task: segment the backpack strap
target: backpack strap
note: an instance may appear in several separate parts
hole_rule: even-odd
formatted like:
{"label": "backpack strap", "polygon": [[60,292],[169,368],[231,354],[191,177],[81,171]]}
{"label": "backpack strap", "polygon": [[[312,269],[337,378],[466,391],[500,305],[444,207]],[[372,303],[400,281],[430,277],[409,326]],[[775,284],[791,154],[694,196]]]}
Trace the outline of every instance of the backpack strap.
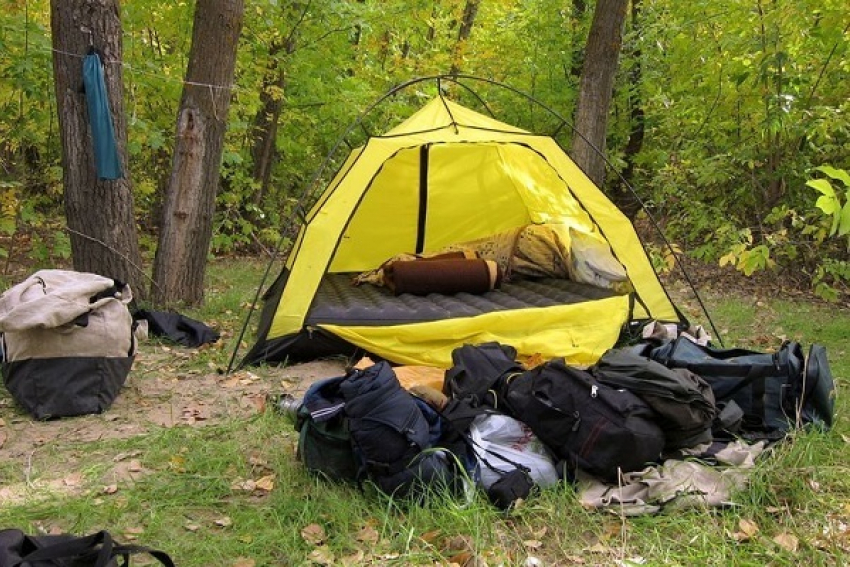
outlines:
{"label": "backpack strap", "polygon": [[125,565],[129,565],[129,556],[136,554],[146,553],[157,559],[164,567],[176,567],[169,555],[165,552],[144,546],[134,545],[120,545],[120,544],[113,547],[113,556],[119,556],[124,557]]}

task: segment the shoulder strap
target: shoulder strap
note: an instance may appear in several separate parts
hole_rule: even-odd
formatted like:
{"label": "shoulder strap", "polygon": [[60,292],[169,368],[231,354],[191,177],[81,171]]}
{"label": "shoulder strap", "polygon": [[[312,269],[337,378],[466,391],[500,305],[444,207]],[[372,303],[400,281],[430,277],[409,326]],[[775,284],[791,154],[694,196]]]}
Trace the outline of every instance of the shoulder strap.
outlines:
{"label": "shoulder strap", "polygon": [[113,549],[113,556],[122,556],[125,560],[125,565],[129,564],[129,556],[135,554],[146,553],[157,559],[161,564],[167,567],[176,567],[169,555],[165,552],[144,546],[132,545],[116,545]]}

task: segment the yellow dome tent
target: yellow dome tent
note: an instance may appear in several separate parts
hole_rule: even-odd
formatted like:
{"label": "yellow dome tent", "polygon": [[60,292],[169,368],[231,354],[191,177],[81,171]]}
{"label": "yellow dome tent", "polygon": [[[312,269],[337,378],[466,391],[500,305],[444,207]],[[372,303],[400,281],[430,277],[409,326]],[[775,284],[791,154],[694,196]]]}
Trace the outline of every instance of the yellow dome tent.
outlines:
{"label": "yellow dome tent", "polygon": [[[336,353],[363,352],[398,363],[451,367],[451,351],[461,345],[495,341],[513,346],[521,356],[562,357],[575,364],[591,364],[616,343],[624,324],[634,320],[651,319],[683,323],[682,317],[663,288],[630,221],[584,174],[552,137],[516,128],[438,96],[397,126],[383,134],[369,137],[363,145],[354,149],[305,218],[280,275],[266,293],[257,341],[242,364],[306,360]],[[589,235],[606,244],[628,277],[627,292],[605,292],[578,299],[528,300],[474,310],[446,308],[445,313],[432,308],[442,301],[471,305],[485,300],[497,303],[516,287],[509,283],[482,296],[406,298],[368,284],[356,288],[349,283],[352,275],[374,269],[393,256],[404,253],[429,254],[460,243],[483,239],[531,225],[556,226],[569,233]],[[423,317],[417,301],[431,302]]]}

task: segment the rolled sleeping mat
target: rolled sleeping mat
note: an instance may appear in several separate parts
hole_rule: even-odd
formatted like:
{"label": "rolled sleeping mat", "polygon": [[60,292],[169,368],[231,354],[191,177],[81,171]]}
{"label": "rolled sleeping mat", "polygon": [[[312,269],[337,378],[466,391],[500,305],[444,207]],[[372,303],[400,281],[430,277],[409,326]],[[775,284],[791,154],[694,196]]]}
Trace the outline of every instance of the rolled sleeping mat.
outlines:
{"label": "rolled sleeping mat", "polygon": [[482,294],[497,288],[501,285],[502,274],[497,262],[482,259],[452,258],[437,259],[432,258],[425,260],[398,261],[385,268],[385,285],[397,295],[407,293],[418,295],[437,293],[448,295],[464,292],[475,294]]}

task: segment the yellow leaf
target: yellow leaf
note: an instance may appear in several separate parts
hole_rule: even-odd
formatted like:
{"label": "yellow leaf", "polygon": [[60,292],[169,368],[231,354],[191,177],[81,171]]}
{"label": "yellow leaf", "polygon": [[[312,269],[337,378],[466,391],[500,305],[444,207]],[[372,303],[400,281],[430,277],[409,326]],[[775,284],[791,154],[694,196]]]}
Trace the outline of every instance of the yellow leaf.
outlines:
{"label": "yellow leaf", "polygon": [[796,553],[799,545],[799,541],[797,537],[789,533],[783,532],[774,537],[773,540],[775,543],[784,549],[792,553]]}
{"label": "yellow leaf", "polygon": [[257,490],[268,492],[272,491],[274,487],[275,475],[271,474],[262,477],[256,481],[256,486]]}

